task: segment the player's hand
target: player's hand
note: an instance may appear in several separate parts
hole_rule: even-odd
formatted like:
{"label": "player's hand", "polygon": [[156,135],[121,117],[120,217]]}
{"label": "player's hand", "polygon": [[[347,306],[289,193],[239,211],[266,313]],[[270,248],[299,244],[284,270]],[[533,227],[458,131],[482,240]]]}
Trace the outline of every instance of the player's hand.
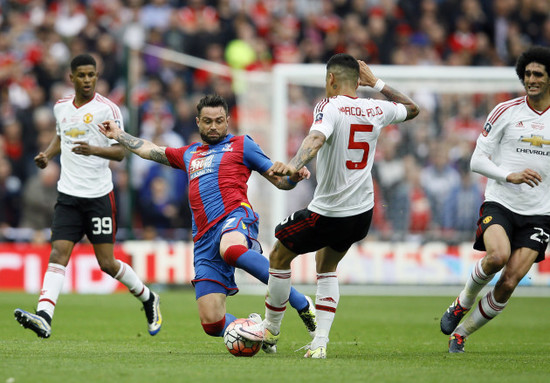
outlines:
{"label": "player's hand", "polygon": [[93,151],[93,147],[88,144],[87,142],[83,141],[77,141],[73,143],[77,146],[72,148],[72,152],[76,154],[88,156],[94,154]]}
{"label": "player's hand", "polygon": [[47,156],[44,152],[40,152],[39,154],[34,157],[34,161],[37,166],[42,169],[43,169],[47,166],[48,162],[49,161]]}
{"label": "player's hand", "polygon": [[537,172],[533,170],[528,168],[520,172],[512,173],[507,176],[506,180],[511,183],[516,184],[525,183],[532,187],[538,186],[542,179],[541,175]]}
{"label": "player's hand", "polygon": [[291,176],[297,172],[295,168],[293,167],[278,161],[276,161],[272,166],[272,167],[268,169],[268,174],[271,176],[275,175],[278,176],[284,176],[286,175]]}
{"label": "player's hand", "polygon": [[365,62],[361,60],[358,60],[360,72],[359,70],[359,85],[362,86],[366,86],[373,87],[376,83],[378,79],[375,77],[371,70]]}
{"label": "player's hand", "polygon": [[120,131],[120,129],[118,125],[115,121],[111,120],[107,120],[98,125],[99,131],[107,137],[115,140]]}
{"label": "player's hand", "polygon": [[310,171],[304,166],[290,178],[291,180],[295,182],[299,182],[305,179],[309,179],[311,175]]}

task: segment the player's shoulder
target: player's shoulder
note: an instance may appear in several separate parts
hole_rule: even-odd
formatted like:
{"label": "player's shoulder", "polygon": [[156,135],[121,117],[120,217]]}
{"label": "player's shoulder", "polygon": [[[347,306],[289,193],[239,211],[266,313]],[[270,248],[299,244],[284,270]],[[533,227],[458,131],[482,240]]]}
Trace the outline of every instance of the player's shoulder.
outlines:
{"label": "player's shoulder", "polygon": [[187,145],[180,147],[169,147],[171,146],[166,147],[165,151],[166,155],[170,158],[170,155],[175,156],[182,156],[185,160],[185,158],[189,158],[195,154],[196,152],[197,154],[198,149],[202,144],[198,142],[194,142]]}
{"label": "player's shoulder", "polygon": [[224,145],[224,147],[228,145],[230,146],[225,149],[230,150],[227,148],[231,147],[231,150],[240,149],[245,152],[255,146],[259,146],[251,136],[245,134],[243,135],[231,135]]}
{"label": "player's shoulder", "polygon": [[502,116],[514,111],[526,105],[526,96],[519,97],[502,102],[496,105],[490,113],[488,118],[488,122],[492,124],[499,120]]}
{"label": "player's shoulder", "polygon": [[110,108],[119,108],[119,106],[114,102],[108,98],[98,93],[96,93],[92,101],[95,104]]}
{"label": "player's shoulder", "polygon": [[331,102],[332,100],[333,104],[336,98],[335,97],[331,97],[329,98],[325,98],[321,100],[317,103],[314,110],[319,112],[324,110]]}
{"label": "player's shoulder", "polygon": [[370,104],[375,103],[378,101],[387,101],[385,100],[376,100],[371,98],[355,97],[344,95],[338,95],[332,97],[321,100],[317,105],[320,108],[327,108],[334,107],[338,109],[343,106],[356,106],[362,104]]}
{"label": "player's shoulder", "polygon": [[166,150],[167,151],[177,152],[186,155],[192,155],[196,153],[197,152],[197,148],[201,146],[201,143],[197,142],[194,142],[189,144],[182,147],[167,147]]}
{"label": "player's shoulder", "polygon": [[103,113],[107,114],[107,117],[111,117],[117,120],[122,120],[122,114],[119,106],[108,98],[98,93],[97,92],[91,102],[91,107],[99,113]]}
{"label": "player's shoulder", "polygon": [[69,105],[73,102],[75,95],[73,94],[69,94],[57,100],[54,105],[54,109],[57,108],[67,105]]}
{"label": "player's shoulder", "polygon": [[498,103],[493,109],[493,111],[503,111],[511,108],[515,108],[526,104],[526,98],[525,96],[521,96],[516,98],[515,98]]}
{"label": "player's shoulder", "polygon": [[254,142],[254,139],[250,136],[246,134],[242,135],[236,135],[228,134],[228,138],[220,143],[223,144],[225,140],[225,144],[229,143],[233,144],[234,143],[244,144],[246,142]]}

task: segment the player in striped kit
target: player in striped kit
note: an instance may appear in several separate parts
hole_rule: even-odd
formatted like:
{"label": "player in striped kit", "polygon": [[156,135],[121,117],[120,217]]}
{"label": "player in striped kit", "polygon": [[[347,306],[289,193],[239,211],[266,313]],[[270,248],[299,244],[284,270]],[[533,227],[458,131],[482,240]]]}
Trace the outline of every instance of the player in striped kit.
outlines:
{"label": "player in striped kit", "polygon": [[[229,116],[227,103],[221,96],[209,95],[201,99],[197,106],[198,116],[196,120],[203,143],[194,143],[181,148],[160,147],[146,140],[134,137],[123,131],[112,121],[106,121],[100,129],[107,137],[115,139],[125,147],[143,158],[152,160],[186,172],[189,180],[189,202],[193,218],[194,261],[195,275],[193,279],[201,324],[206,334],[213,336],[222,336],[226,327],[237,318],[226,311],[226,296],[237,294],[238,288],[234,279],[234,267],[240,268],[267,284],[269,263],[261,253],[261,248],[257,240],[259,218],[250,205],[247,195],[247,182],[252,171],[257,171],[278,188],[286,190],[292,189],[301,179],[309,178],[309,171],[305,168],[288,178],[269,174],[272,162],[249,136],[236,136],[228,133]],[[298,312],[311,335],[315,332],[315,311],[310,298],[292,289],[289,302]],[[276,347],[265,344],[264,351],[268,353],[276,353]],[[261,321],[258,314],[251,314],[254,320]]]}
{"label": "player in striped kit", "polygon": [[16,319],[21,325],[34,331],[39,337],[48,338],[51,334],[51,324],[56,304],[64,282],[66,269],[74,246],[86,234],[92,245],[101,270],[123,283],[143,304],[147,318],[149,334],[154,335],[160,331],[162,323],[158,295],[148,289],[130,266],[114,257],[114,245],[116,230],[116,210],[111,172],[109,168],[109,160],[121,161],[124,157],[124,148],[115,141],[106,138],[98,131],[97,123],[111,118],[123,128],[120,109],[111,101],[95,92],[98,75],[95,60],[91,55],[83,54],[75,57],[70,64],[71,72],[69,76],[76,94],[58,100],[54,107],[57,134],[44,152],[40,152],[35,158],[36,166],[44,169],[52,158],[60,154],[61,174],[58,184],[58,195],[52,227],[52,248],[39,299],[36,314],[17,308],[14,313]]}
{"label": "player in striped kit", "polygon": [[[488,177],[484,203],[481,207],[474,248],[486,252],[485,256],[477,262],[463,289],[441,318],[440,325],[442,333],[450,336],[449,353],[464,353],[464,343],[467,337],[501,313],[516,287],[534,263],[543,261],[550,236],[550,123],[550,48],[532,47],[519,56],[516,66],[516,72],[528,95],[498,104],[489,115],[477,142],[471,161],[472,170]],[[494,287],[473,306],[480,291],[504,267],[502,274]],[[472,312],[460,325],[461,320],[471,308]]]}
{"label": "player in striped kit", "polygon": [[[317,331],[312,343],[307,346],[306,358],[325,358],[330,329],[333,322],[339,299],[339,290],[336,270],[339,263],[353,243],[362,239],[367,235],[370,226],[374,204],[373,185],[371,173],[378,136],[385,126],[414,118],[419,112],[418,106],[408,97],[376,78],[366,64],[347,54],[336,54],[328,61],[326,73],[326,98],[317,104],[314,111],[314,121],[297,154],[287,165],[276,161],[271,171],[275,174],[293,176],[317,155],[317,186],[313,199],[307,208],[294,213],[277,226],[274,234],[278,239],[270,256],[270,274],[265,302],[265,319],[263,323],[238,330],[241,335],[252,340],[263,339],[264,344],[277,344],[281,323],[285,312],[290,286],[291,262],[297,255],[316,251],[317,291],[316,297]],[[372,87],[383,94],[388,100],[377,100],[357,97],[356,92],[359,85]]]}

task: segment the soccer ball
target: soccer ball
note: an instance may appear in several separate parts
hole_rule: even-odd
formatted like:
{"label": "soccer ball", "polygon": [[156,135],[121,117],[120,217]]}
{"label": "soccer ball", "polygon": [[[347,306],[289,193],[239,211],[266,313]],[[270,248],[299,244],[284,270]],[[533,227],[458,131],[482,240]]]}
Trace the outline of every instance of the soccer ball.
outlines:
{"label": "soccer ball", "polygon": [[233,355],[239,357],[243,356],[246,357],[251,357],[258,353],[262,345],[262,342],[252,341],[244,338],[238,334],[235,330],[236,327],[256,325],[256,324],[253,320],[246,318],[239,318],[228,325],[224,333],[224,342],[229,352]]}

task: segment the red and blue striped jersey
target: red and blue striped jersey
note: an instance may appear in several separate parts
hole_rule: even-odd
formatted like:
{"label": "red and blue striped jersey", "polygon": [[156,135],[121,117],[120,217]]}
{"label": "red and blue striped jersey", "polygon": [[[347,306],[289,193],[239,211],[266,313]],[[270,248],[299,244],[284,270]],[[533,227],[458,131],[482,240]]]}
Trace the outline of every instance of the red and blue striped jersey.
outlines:
{"label": "red and blue striped jersey", "polygon": [[192,233],[195,242],[214,225],[243,203],[250,205],[247,195],[247,182],[252,171],[256,171],[262,174],[271,167],[272,162],[250,136],[236,136],[228,134],[224,140],[214,145],[203,145],[195,143],[179,148],[166,148],[166,156],[172,167],[181,169],[187,172],[189,183],[189,203],[193,218]]}

